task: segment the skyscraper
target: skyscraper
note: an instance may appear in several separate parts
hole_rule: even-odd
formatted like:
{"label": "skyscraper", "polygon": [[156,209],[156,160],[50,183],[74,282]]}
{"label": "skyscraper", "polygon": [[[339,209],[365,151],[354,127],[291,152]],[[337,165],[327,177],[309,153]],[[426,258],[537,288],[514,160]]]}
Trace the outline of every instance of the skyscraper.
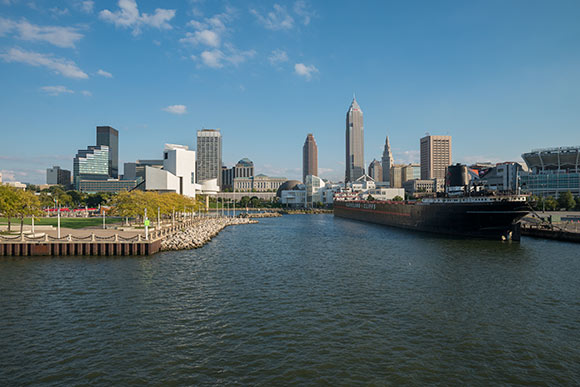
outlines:
{"label": "skyscraper", "polygon": [[109,154],[109,147],[102,145],[104,146],[90,146],[85,150],[79,150],[74,159],[73,160],[73,177],[75,189],[80,189],[80,180],[107,180],[109,177],[109,163],[110,159]]}
{"label": "skyscraper", "polygon": [[203,129],[197,132],[197,182],[200,183],[207,180],[213,179],[217,179],[218,183],[218,186],[222,187],[222,141],[221,134],[219,129]]}
{"label": "skyscraper", "polygon": [[394,165],[394,161],[390,146],[389,139],[387,135],[385,143],[383,155],[381,160],[382,162],[382,181],[387,182],[391,181],[390,177],[390,173],[391,169]]}
{"label": "skyscraper", "polygon": [[421,175],[421,179],[435,179],[433,178],[445,179],[446,169],[451,163],[452,159],[451,146],[451,136],[434,136],[428,135],[420,139],[420,153]]}
{"label": "skyscraper", "polygon": [[382,165],[381,164],[378,160],[374,159],[373,160],[369,165],[368,170],[368,175],[376,182],[381,182],[383,177]]}
{"label": "skyscraper", "polygon": [[358,104],[355,97],[353,100],[346,115],[346,163],[345,182],[349,182],[356,181],[357,179],[365,174],[364,161],[364,138],[363,117],[363,113]]}
{"label": "skyscraper", "polygon": [[309,133],[306,138],[303,148],[303,183],[307,182],[306,181],[306,176],[311,175],[318,176],[318,154],[317,145],[315,140],[313,134]]}
{"label": "skyscraper", "polygon": [[107,146],[109,149],[109,154],[108,171],[109,177],[118,178],[118,131],[110,126],[97,126],[97,132],[96,146]]}

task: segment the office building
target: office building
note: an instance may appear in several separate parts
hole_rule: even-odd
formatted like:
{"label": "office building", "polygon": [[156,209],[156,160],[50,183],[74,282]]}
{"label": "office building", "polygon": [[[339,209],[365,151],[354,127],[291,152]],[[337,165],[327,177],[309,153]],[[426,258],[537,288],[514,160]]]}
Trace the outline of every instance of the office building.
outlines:
{"label": "office building", "polygon": [[228,168],[224,166],[222,168],[222,190],[233,189],[233,185],[234,179],[239,178],[250,178],[254,176],[254,165],[252,161],[247,158],[242,158],[244,159],[239,160],[238,163],[231,168]]}
{"label": "office building", "polygon": [[123,180],[136,180],[138,184],[145,180],[145,167],[149,166],[154,168],[161,169],[163,168],[163,160],[151,159],[153,160],[137,160],[136,162],[132,162],[124,163],[124,167]]}
{"label": "office building", "polygon": [[524,170],[522,164],[515,162],[503,162],[505,163],[500,163],[493,167],[486,170],[486,171],[479,175],[479,177],[487,189],[510,192],[517,192],[519,185],[519,176],[523,174]]}
{"label": "office building", "polygon": [[451,136],[436,136],[428,135],[420,139],[420,153],[421,179],[426,180],[436,178],[441,179],[445,179],[446,173],[446,169],[451,163],[452,157],[451,148]]}
{"label": "office building", "polygon": [[389,139],[387,135],[385,143],[384,149],[381,161],[382,163],[382,177],[381,181],[386,182],[391,182],[390,176],[390,172],[391,168],[394,164],[394,161],[390,146]]}
{"label": "office building", "polygon": [[391,167],[390,176],[390,187],[393,188],[400,188],[402,187],[403,179],[403,171],[404,165],[400,165],[396,164],[398,165],[394,165]]}
{"label": "office building", "polygon": [[345,164],[346,168],[345,175],[345,183],[355,181],[360,177],[365,175],[364,160],[364,138],[363,113],[356,100],[354,97],[346,115],[346,157]]}
{"label": "office building", "polygon": [[235,192],[276,192],[283,183],[287,181],[287,178],[283,177],[271,177],[261,174],[260,175],[249,177],[240,177],[234,178],[233,185]]}
{"label": "office building", "polygon": [[383,176],[382,163],[377,160],[373,159],[373,161],[369,164],[368,171],[368,175],[376,182],[384,181],[382,180]]}
{"label": "office building", "polygon": [[135,180],[129,180],[110,179],[106,180],[80,180],[78,190],[85,193],[97,193],[101,192],[114,193],[118,193],[122,191],[130,191],[136,187],[137,183]]}
{"label": "office building", "polygon": [[104,145],[102,146],[90,146],[85,150],[79,150],[74,159],[73,160],[73,180],[74,188],[78,190],[80,187],[80,180],[107,180],[109,177],[109,147]]}
{"label": "office building", "polygon": [[96,131],[97,136],[96,141],[96,146],[107,146],[109,150],[108,173],[110,177],[115,179],[119,177],[118,161],[119,150],[118,145],[118,131],[110,126],[97,126]]}
{"label": "office building", "polygon": [[575,196],[580,196],[580,146],[562,147],[537,149],[527,153],[522,154],[522,158],[526,163],[530,173],[520,173],[520,182],[522,191],[543,197],[551,196],[556,198],[561,194],[569,191]]}
{"label": "office building", "polygon": [[318,176],[318,151],[316,142],[314,138],[313,134],[309,133],[306,138],[305,142],[303,146],[303,182],[306,183],[306,176],[311,175]]}
{"label": "office building", "polygon": [[435,196],[437,192],[444,192],[445,188],[445,179],[430,179],[426,180],[418,179],[413,179],[405,182],[404,181],[402,185],[407,195],[412,196],[416,198],[425,197],[430,197]]}
{"label": "office building", "polygon": [[419,164],[408,164],[404,166],[403,165],[402,177],[402,181],[403,183],[409,180],[418,179],[422,178],[421,177],[421,169]]}
{"label": "office building", "polygon": [[222,137],[219,129],[203,129],[197,132],[197,182],[201,184],[205,180],[217,179],[220,188],[222,184]]}
{"label": "office building", "polygon": [[166,144],[163,153],[163,169],[151,166],[145,166],[145,176],[144,189],[148,191],[165,192],[173,192],[190,197],[195,197],[196,191],[200,189],[196,183],[196,154],[186,146],[173,144]]}
{"label": "office building", "polygon": [[58,166],[53,166],[52,168],[48,168],[46,172],[46,183],[50,185],[61,185],[68,188],[71,184],[71,171],[62,169]]}

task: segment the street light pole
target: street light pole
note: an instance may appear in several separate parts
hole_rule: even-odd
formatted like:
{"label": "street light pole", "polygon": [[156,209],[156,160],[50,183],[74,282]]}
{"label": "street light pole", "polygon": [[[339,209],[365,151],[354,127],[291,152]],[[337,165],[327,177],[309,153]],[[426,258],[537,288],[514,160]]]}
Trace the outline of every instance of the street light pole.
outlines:
{"label": "street light pole", "polygon": [[61,236],[60,223],[60,203],[58,204],[57,215],[57,237],[59,240]]}

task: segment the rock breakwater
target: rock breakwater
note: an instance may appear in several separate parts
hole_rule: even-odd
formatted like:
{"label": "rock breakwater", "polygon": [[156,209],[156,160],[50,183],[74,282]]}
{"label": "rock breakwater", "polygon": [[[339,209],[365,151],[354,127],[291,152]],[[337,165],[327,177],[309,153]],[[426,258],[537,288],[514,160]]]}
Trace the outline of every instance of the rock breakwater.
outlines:
{"label": "rock breakwater", "polygon": [[249,218],[204,218],[190,227],[165,238],[161,243],[161,250],[165,251],[190,249],[202,247],[227,226],[243,224],[247,224],[258,223],[254,220]]}

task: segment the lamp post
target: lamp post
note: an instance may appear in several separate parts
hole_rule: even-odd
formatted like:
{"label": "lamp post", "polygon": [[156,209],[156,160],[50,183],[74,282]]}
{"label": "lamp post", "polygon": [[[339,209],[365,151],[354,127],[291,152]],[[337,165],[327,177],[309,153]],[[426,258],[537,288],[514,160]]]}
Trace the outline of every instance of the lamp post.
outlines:
{"label": "lamp post", "polygon": [[59,239],[61,238],[60,221],[60,203],[58,204],[57,215],[57,238]]}

